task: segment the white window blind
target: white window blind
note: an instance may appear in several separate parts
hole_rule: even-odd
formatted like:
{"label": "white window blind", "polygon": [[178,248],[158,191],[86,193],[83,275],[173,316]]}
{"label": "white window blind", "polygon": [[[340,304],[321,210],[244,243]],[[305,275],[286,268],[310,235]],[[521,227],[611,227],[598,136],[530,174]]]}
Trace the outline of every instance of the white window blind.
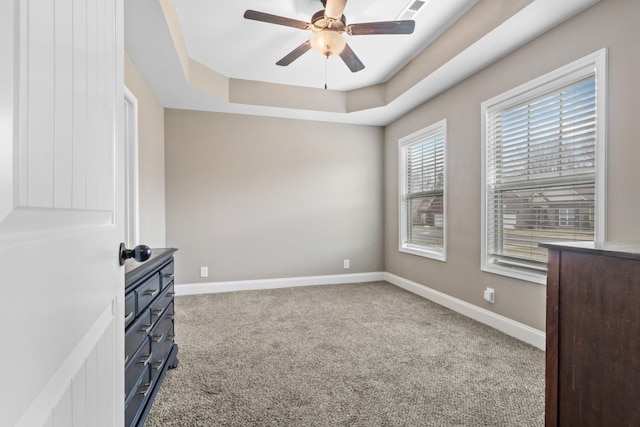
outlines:
{"label": "white window blind", "polygon": [[539,247],[537,243],[555,241],[593,241],[595,232],[596,196],[596,180],[597,94],[595,72],[516,104],[488,109],[486,116],[486,202],[485,214],[486,222],[486,263],[541,273],[546,273],[547,250]]}
{"label": "white window blind", "polygon": [[400,215],[400,250],[403,251],[444,260],[445,238],[445,136],[444,129],[444,121],[400,141],[400,178],[401,182]]}

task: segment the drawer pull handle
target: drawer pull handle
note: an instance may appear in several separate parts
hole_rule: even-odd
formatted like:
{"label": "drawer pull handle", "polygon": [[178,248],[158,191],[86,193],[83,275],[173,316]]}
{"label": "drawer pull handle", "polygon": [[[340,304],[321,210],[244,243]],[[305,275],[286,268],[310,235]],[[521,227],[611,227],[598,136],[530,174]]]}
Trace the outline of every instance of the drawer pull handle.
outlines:
{"label": "drawer pull handle", "polygon": [[167,293],[167,297],[173,297],[175,296],[175,292],[169,292],[171,293]]}
{"label": "drawer pull handle", "polygon": [[140,330],[148,334],[151,329],[152,329],[153,325],[154,324],[149,324],[151,325],[147,325],[147,327],[144,327]]}
{"label": "drawer pull handle", "polygon": [[151,389],[151,383],[147,383],[144,385],[146,388],[146,390],[142,391],[139,392],[139,394],[146,396],[149,392]]}
{"label": "drawer pull handle", "polygon": [[174,273],[165,273],[164,276],[166,278],[172,278],[174,277]]}
{"label": "drawer pull handle", "polygon": [[155,316],[159,316],[163,311],[162,309],[154,309],[156,310],[152,310],[152,314]]}
{"label": "drawer pull handle", "polygon": [[126,321],[124,322],[127,322],[133,317],[134,313],[135,312],[132,312],[127,315],[126,315],[124,320]]}
{"label": "drawer pull handle", "polygon": [[151,356],[150,354],[148,355],[142,356],[141,359],[143,358],[147,358],[139,361],[141,362],[138,362],[146,366],[149,362],[151,360]]}
{"label": "drawer pull handle", "polygon": [[175,334],[171,334],[169,335],[168,335],[167,339],[168,337],[168,339],[173,341],[175,338]]}
{"label": "drawer pull handle", "polygon": [[148,290],[145,294],[145,295],[149,296],[153,296],[152,297],[156,295],[159,291],[159,289],[154,289],[156,290]]}
{"label": "drawer pull handle", "polygon": [[152,340],[155,342],[159,342],[163,339],[165,334],[164,333],[158,336],[154,336]]}
{"label": "drawer pull handle", "polygon": [[164,359],[165,361],[164,357],[163,359],[155,363],[153,367],[155,370],[159,370],[162,366],[164,363]]}

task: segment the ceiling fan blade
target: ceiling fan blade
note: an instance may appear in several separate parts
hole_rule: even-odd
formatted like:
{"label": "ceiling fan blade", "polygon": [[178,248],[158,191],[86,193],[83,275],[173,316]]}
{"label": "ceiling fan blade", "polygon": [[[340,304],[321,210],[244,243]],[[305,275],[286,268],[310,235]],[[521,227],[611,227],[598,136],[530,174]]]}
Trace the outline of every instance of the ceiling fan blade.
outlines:
{"label": "ceiling fan blade", "polygon": [[276,65],[287,66],[297,59],[306,52],[311,49],[311,45],[309,39],[296,48],[276,63]]}
{"label": "ceiling fan blade", "polygon": [[351,35],[363,35],[386,34],[409,34],[413,33],[415,26],[415,21],[411,20],[401,20],[397,21],[390,21],[366,23],[351,24],[346,27],[346,32]]}
{"label": "ceiling fan blade", "polygon": [[338,20],[340,20],[343,14],[344,9],[346,4],[346,0],[326,0],[325,9],[325,16]]}
{"label": "ceiling fan blade", "polygon": [[303,21],[293,19],[257,11],[251,10],[246,10],[244,14],[244,18],[257,21],[276,24],[300,29],[305,30],[310,28],[310,24]]}
{"label": "ceiling fan blade", "polygon": [[364,64],[360,60],[347,43],[344,49],[339,55],[347,66],[352,72],[357,72],[365,68]]}

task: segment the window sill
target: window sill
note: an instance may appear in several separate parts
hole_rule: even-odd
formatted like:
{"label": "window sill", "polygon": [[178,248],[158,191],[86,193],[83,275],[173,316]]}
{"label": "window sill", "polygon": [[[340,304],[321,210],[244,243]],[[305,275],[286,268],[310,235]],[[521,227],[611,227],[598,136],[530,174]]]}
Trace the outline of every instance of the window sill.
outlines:
{"label": "window sill", "polygon": [[446,262],[446,252],[444,249],[440,250],[434,250],[423,247],[411,245],[404,244],[399,247],[400,252],[406,253],[443,262]]}
{"label": "window sill", "polygon": [[547,281],[547,277],[546,274],[532,272],[509,267],[505,267],[494,265],[483,265],[481,268],[482,271],[518,279],[530,282],[539,284],[546,285]]}

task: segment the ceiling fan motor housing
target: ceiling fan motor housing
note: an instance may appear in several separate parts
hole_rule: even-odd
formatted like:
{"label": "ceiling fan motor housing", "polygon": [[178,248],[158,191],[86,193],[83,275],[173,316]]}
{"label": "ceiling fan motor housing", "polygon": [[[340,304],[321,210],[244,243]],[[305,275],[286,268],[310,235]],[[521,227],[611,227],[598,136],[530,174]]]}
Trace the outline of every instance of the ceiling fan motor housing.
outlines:
{"label": "ceiling fan motor housing", "polygon": [[345,31],[346,25],[346,18],[343,14],[340,21],[329,18],[325,16],[325,12],[326,11],[322,10],[315,13],[312,17],[312,24],[320,31],[324,30],[328,30],[335,31],[341,33]]}

